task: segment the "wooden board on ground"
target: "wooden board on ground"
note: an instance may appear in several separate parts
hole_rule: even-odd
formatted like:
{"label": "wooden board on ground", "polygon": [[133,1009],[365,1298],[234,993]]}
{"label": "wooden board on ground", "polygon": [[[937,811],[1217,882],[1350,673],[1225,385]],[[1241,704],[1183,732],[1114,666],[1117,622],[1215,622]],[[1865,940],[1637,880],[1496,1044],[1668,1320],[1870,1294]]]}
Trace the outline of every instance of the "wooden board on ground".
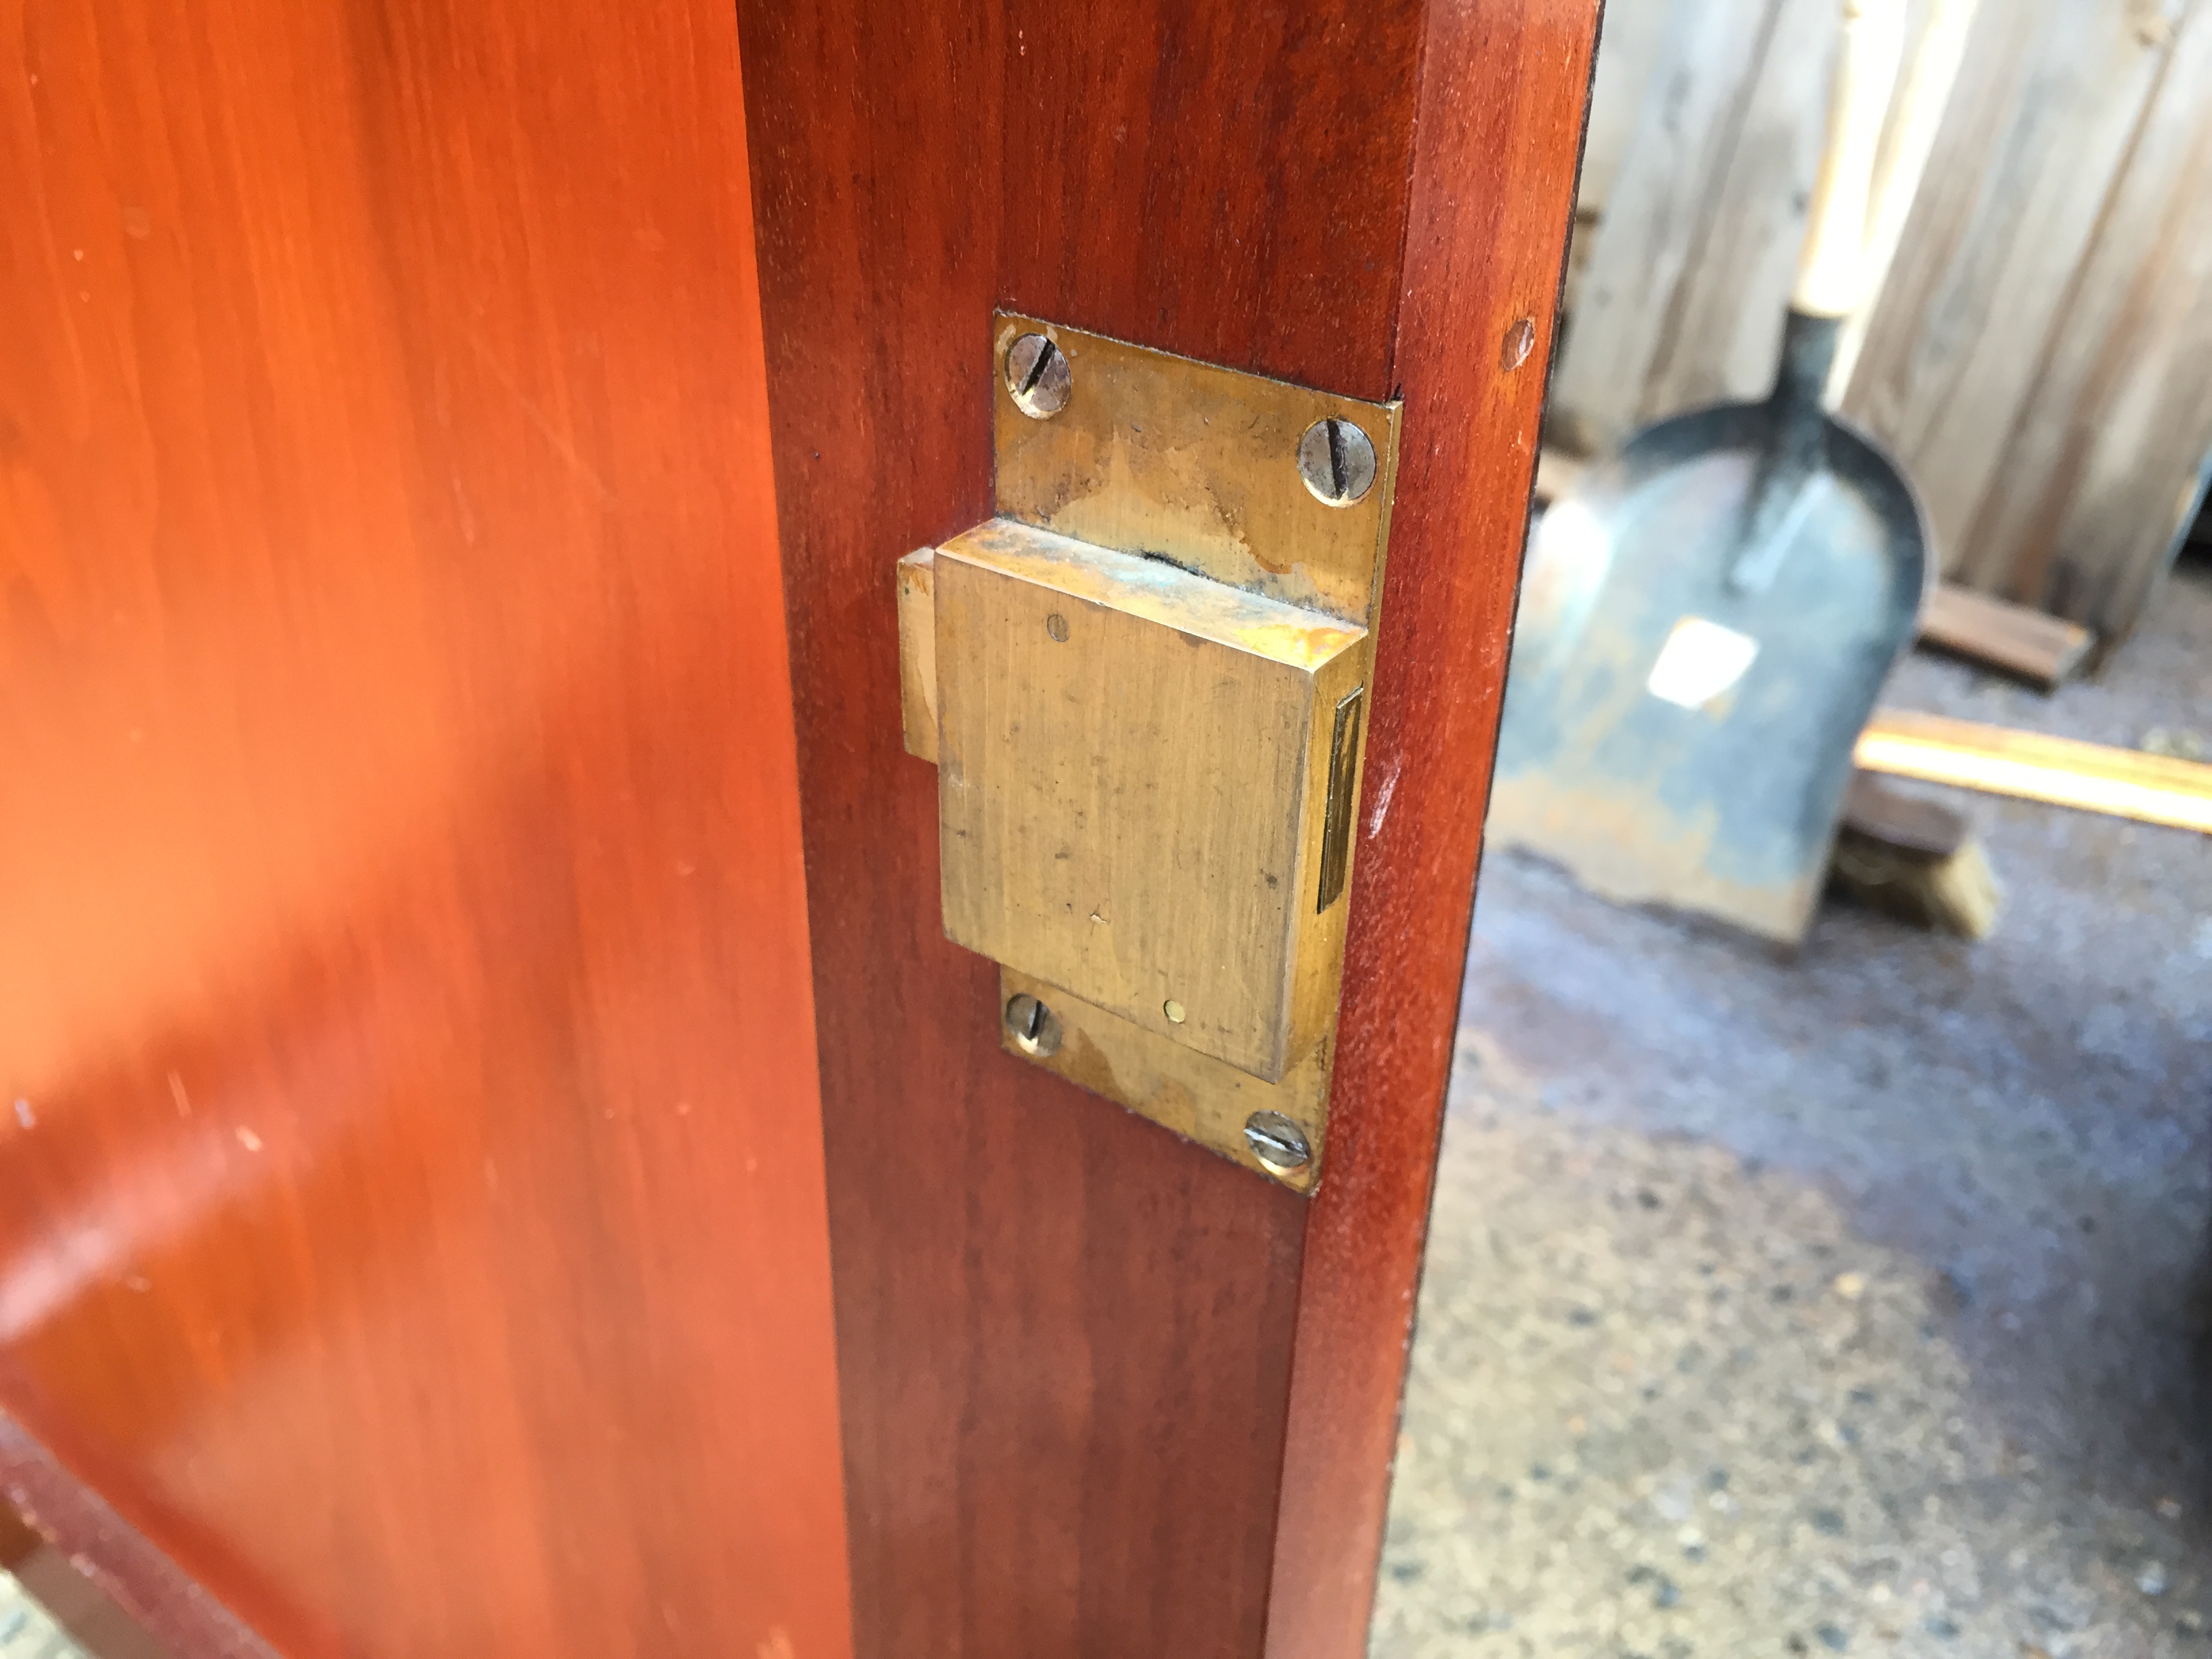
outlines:
{"label": "wooden board on ground", "polygon": [[1905,710],[1879,710],[1859,738],[1854,760],[1867,771],[1936,782],[2162,824],[2212,832],[2212,765],[2130,750]]}
{"label": "wooden board on ground", "polygon": [[1832,884],[1861,902],[1926,927],[1975,939],[1987,938],[1996,928],[2002,895],[1984,851],[1961,814],[1942,803],[1905,793],[1871,773],[1856,773],[1847,794],[1831,867]]}
{"label": "wooden board on ground", "polygon": [[2073,672],[2094,645],[2094,636],[2083,626],[1948,582],[1938,584],[1931,593],[1921,622],[1921,642],[2001,670],[2046,690],[2054,689]]}

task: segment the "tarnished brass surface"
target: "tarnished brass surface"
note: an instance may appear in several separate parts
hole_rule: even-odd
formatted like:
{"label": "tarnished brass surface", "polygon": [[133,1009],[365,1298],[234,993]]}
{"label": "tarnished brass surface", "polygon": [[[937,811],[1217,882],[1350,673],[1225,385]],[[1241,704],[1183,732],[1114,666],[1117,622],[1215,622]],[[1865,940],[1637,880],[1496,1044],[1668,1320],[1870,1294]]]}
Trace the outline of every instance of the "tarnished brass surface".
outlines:
{"label": "tarnished brass surface", "polygon": [[915,550],[900,560],[897,568],[897,611],[900,646],[902,708],[904,744],[908,753],[935,764],[938,754],[933,548]]}
{"label": "tarnished brass surface", "polygon": [[[1329,1079],[1334,1059],[1334,1018],[1328,1037],[1291,1069],[1280,1082],[1271,1084],[1144,1029],[1031,976],[1001,967],[1000,1006],[1024,993],[1044,1003],[1060,1024],[1059,1047],[1049,1055],[1026,1054],[1001,1024],[1001,1043],[1007,1053],[1023,1057],[1297,1192],[1309,1193],[1318,1182],[1323,1164]],[[1314,1152],[1311,1163],[1288,1173],[1269,1170],[1255,1154],[1243,1129],[1253,1112],[1278,1111],[1299,1126]]]}
{"label": "tarnished brass surface", "polygon": [[[992,369],[999,516],[898,567],[902,703],[906,748],[939,766],[941,884],[947,936],[1002,964],[1002,1001],[1033,995],[1053,1016],[1023,1041],[1002,1024],[1002,1046],[1300,1192],[1312,1191],[1322,1169],[1364,732],[1364,712],[1398,453],[1400,410],[1166,355],[1042,321],[1001,313],[994,319]],[[1308,1139],[1310,1161],[1285,1171],[1261,1162],[1245,1136],[1253,1113],[1281,1113]]]}
{"label": "tarnished brass surface", "polygon": [[1148,561],[999,519],[946,543],[933,557],[943,922],[953,941],[1045,980],[1161,1036],[1274,1081],[1318,1042],[1332,1014],[1346,905],[1319,906],[1336,708],[1364,684],[1366,629]]}
{"label": "tarnished brass surface", "polygon": [[[993,389],[999,514],[1118,551],[1164,557],[1197,574],[1371,627],[1380,585],[1398,450],[1399,406],[1341,397],[1153,350],[1029,318],[1001,313],[994,319]],[[1377,477],[1364,495],[1348,507],[1325,506],[1309,491],[1298,471],[1298,444],[1315,422],[1331,417],[1351,421],[1366,432],[1378,455]],[[1022,413],[1004,380],[1003,358],[1016,338],[1041,333],[1067,356],[1072,392],[1059,413],[1042,421]]]}

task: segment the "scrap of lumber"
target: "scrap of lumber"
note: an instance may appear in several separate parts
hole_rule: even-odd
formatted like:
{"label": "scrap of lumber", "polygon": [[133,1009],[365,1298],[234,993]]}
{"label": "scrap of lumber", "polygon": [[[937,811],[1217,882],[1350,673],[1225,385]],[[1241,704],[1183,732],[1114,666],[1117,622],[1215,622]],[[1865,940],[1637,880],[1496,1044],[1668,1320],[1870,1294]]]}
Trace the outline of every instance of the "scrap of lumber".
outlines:
{"label": "scrap of lumber", "polygon": [[2212,765],[1910,711],[1880,709],[1859,737],[1853,758],[1866,770],[1977,789],[2155,823],[2212,832]]}
{"label": "scrap of lumber", "polygon": [[1863,902],[1917,924],[1974,940],[1988,938],[1997,927],[2002,894],[1986,854],[1962,814],[1944,804],[1909,795],[1873,775],[1861,770],[1853,775],[1832,859],[1831,877],[1835,885]]}
{"label": "scrap of lumber", "polygon": [[2010,673],[2047,690],[2055,689],[2080,665],[2094,642],[2094,634],[2080,624],[1950,583],[1941,583],[1930,597],[1921,622],[1921,641]]}

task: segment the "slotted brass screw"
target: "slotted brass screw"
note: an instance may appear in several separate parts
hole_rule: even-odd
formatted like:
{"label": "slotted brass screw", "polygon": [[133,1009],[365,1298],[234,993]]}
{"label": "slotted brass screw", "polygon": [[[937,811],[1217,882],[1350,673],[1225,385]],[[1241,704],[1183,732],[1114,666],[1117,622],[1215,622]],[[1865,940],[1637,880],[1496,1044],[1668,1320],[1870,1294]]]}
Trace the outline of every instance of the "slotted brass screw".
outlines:
{"label": "slotted brass screw", "polygon": [[1029,333],[1017,337],[1007,350],[1005,367],[1006,384],[1018,408],[1032,418],[1046,419],[1058,413],[1067,403],[1072,389],[1072,374],[1066,355],[1042,334]]}
{"label": "slotted brass screw", "polygon": [[1311,1162],[1311,1148],[1304,1133],[1293,1121],[1280,1113],[1263,1110],[1252,1114],[1246,1122],[1244,1132],[1247,1142],[1259,1162],[1277,1174],[1294,1173]]}
{"label": "slotted brass screw", "polygon": [[1301,475],[1310,492],[1324,503],[1334,507],[1349,507],[1363,498],[1375,482],[1377,458],[1370,438],[1356,422],[1330,416],[1311,425],[1301,439],[1297,455]]}
{"label": "slotted brass screw", "polygon": [[1005,1026],[1018,1048],[1031,1057],[1044,1058],[1056,1053],[1063,1039],[1060,1022],[1046,1004],[1030,994],[1018,994],[1008,1000],[1003,1013]]}

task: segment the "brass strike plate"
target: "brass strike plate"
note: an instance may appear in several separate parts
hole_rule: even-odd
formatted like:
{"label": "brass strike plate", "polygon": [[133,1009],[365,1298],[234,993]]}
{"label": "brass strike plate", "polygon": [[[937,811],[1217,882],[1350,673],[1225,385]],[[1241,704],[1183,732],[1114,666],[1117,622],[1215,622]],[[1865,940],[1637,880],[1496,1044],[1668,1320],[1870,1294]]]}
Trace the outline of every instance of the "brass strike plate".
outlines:
{"label": "brass strike plate", "polygon": [[1334,396],[1001,313],[992,337],[998,517],[898,566],[902,680],[907,748],[939,766],[941,888],[947,936],[1000,962],[1003,1047],[1302,1192],[1322,1171],[1373,638],[1398,446],[1399,407]]}

